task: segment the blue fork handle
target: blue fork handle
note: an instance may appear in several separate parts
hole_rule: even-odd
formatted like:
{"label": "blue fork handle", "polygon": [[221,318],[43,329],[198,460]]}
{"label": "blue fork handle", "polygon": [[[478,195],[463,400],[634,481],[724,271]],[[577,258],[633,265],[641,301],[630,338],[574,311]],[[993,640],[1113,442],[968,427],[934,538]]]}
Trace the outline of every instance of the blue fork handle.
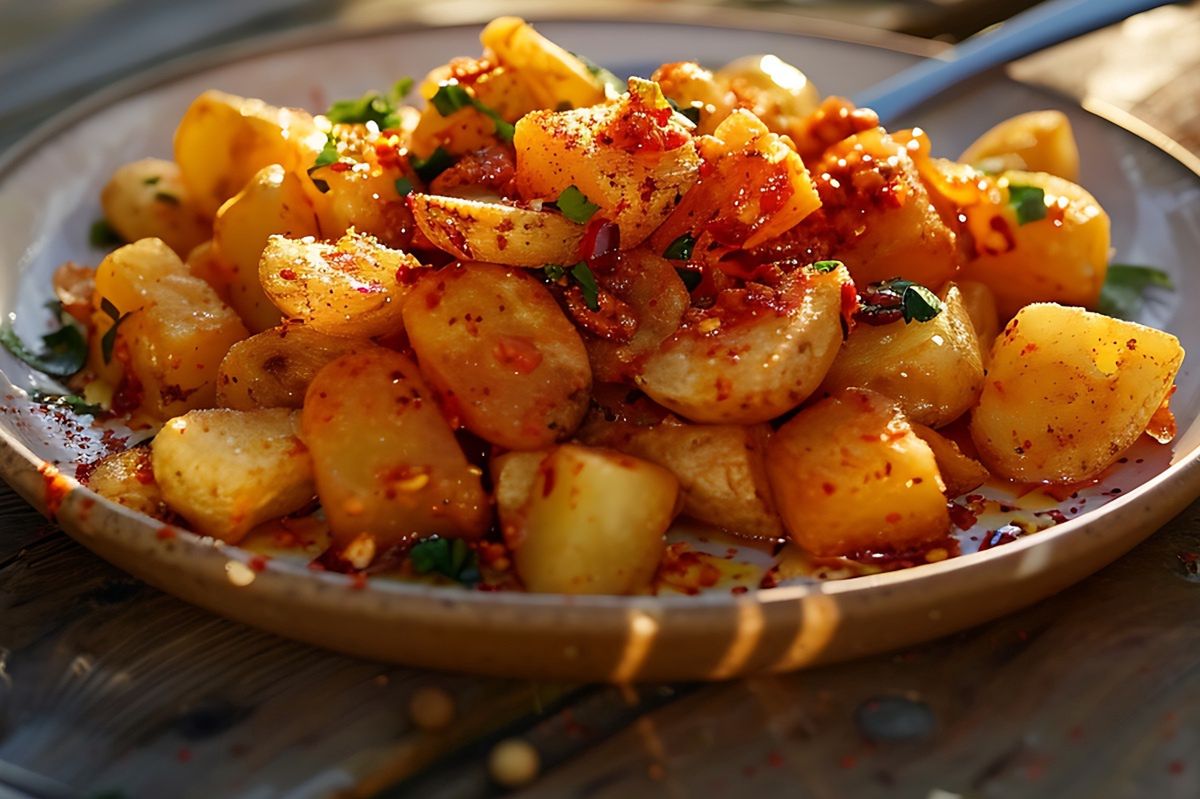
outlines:
{"label": "blue fork handle", "polygon": [[856,106],[873,108],[886,123],[957,84],[985,71],[1051,46],[1123,20],[1136,13],[1169,4],[1168,0],[1049,0],[1009,19],[993,30],[974,36],[945,52],[898,73],[853,97]]}

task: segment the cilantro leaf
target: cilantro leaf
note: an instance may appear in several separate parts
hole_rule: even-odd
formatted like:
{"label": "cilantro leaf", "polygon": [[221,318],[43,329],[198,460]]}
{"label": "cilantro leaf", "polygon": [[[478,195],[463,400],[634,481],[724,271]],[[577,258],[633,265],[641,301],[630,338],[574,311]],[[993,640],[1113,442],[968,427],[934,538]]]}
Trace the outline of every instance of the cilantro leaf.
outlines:
{"label": "cilantro leaf", "polygon": [[555,204],[561,213],[570,220],[581,225],[588,222],[595,213],[599,210],[599,206],[589,201],[587,197],[574,185],[570,185],[561,192]]}
{"label": "cilantro leaf", "polygon": [[78,372],[85,366],[87,355],[87,342],[80,328],[71,323],[64,323],[59,329],[41,337],[43,348],[41,352],[34,352],[19,338],[9,325],[0,326],[0,343],[13,355],[37,370],[53,377],[66,378]]}
{"label": "cilantro leaf", "polygon": [[412,77],[403,77],[395,83],[386,95],[373,90],[367,92],[359,98],[335,101],[326,112],[325,116],[333,123],[350,124],[363,124],[374,122],[381,131],[398,127],[401,123],[399,108],[401,101],[412,90],[413,82]]}
{"label": "cilantro leaf", "polygon": [[424,159],[410,155],[409,162],[416,174],[427,184],[455,163],[455,158],[440,146]]}
{"label": "cilantro leaf", "polygon": [[811,263],[811,267],[818,272],[825,273],[833,271],[840,267],[844,266],[843,262],[836,260],[824,260]]}
{"label": "cilantro leaf", "polygon": [[674,112],[678,114],[694,126],[699,124],[701,109],[696,106],[681,106],[674,100],[668,97],[667,101]]}
{"label": "cilantro leaf", "polygon": [[492,120],[495,135],[502,141],[507,143],[512,141],[515,130],[514,125],[503,119],[499,113],[476,98],[462,85],[454,83],[442,83],[430,101],[441,116],[446,117],[464,108],[472,107]]}
{"label": "cilantro leaf", "polygon": [[106,298],[102,298],[101,309],[113,320],[113,324],[105,333],[101,340],[101,353],[106,364],[111,362],[114,347],[119,326],[127,319],[130,314],[121,314],[114,304]]}
{"label": "cilantro leaf", "polygon": [[1100,312],[1117,318],[1134,319],[1143,306],[1146,292],[1154,288],[1172,290],[1176,287],[1168,273],[1153,267],[1115,263],[1109,265],[1105,282],[1101,290],[1098,306]]}
{"label": "cilantro leaf", "polygon": [[902,295],[902,312],[906,324],[913,321],[928,322],[937,316],[942,311],[942,304],[939,298],[930,290],[923,286],[914,284],[905,289]]}
{"label": "cilantro leaf", "polygon": [[451,539],[434,537],[420,541],[409,550],[408,556],[414,570],[420,574],[436,573],[470,586],[480,581],[476,552],[462,539]]}
{"label": "cilantro leaf", "polygon": [[584,303],[590,310],[595,311],[599,310],[598,296],[599,289],[594,276],[587,264],[581,261],[571,268],[570,273],[575,282],[579,285],[583,296]]}
{"label": "cilantro leaf", "polygon": [[937,295],[926,287],[906,279],[895,278],[870,284],[860,294],[858,318],[870,324],[886,324],[903,319],[905,323],[930,321],[942,311],[943,305]]}
{"label": "cilantro leaf", "polygon": [[53,394],[35,390],[30,393],[30,400],[44,405],[68,408],[78,415],[90,415],[95,416],[104,412],[101,405],[89,403],[79,395]]}
{"label": "cilantro leaf", "polygon": [[1013,207],[1020,225],[1044,219],[1047,215],[1044,190],[1039,187],[1014,184],[1008,184],[1009,204]]}
{"label": "cilantro leaf", "polygon": [[689,293],[695,290],[700,284],[703,278],[702,274],[697,270],[677,267],[676,271]]}
{"label": "cilantro leaf", "polygon": [[315,169],[335,163],[338,159],[339,155],[337,147],[337,142],[332,134],[327,134],[326,142],[313,164],[308,170],[310,174]]}
{"label": "cilantro leaf", "polygon": [[627,84],[609,70],[599,65],[585,56],[575,53],[571,53],[582,62],[592,76],[597,79],[600,84],[614,96],[624,93],[627,89]]}
{"label": "cilantro leaf", "polygon": [[412,183],[408,178],[402,177],[395,180],[395,189],[398,195],[402,197],[409,195],[415,189]]}
{"label": "cilantro leaf", "polygon": [[89,231],[89,242],[93,247],[107,249],[126,243],[122,237],[113,229],[106,219],[100,217],[91,224]]}
{"label": "cilantro leaf", "polygon": [[690,259],[696,241],[694,236],[689,232],[681,235],[671,242],[663,253],[663,257],[672,260],[686,260]]}
{"label": "cilantro leaf", "polygon": [[550,282],[556,282],[562,279],[566,274],[566,270],[563,266],[557,265],[546,265],[543,269],[544,277]]}

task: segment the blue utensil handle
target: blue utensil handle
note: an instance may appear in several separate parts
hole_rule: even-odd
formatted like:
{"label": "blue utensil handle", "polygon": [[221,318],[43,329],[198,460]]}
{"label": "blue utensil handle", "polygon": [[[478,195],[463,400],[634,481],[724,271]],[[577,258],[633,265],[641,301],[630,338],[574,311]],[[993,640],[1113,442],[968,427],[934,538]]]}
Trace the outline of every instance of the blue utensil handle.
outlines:
{"label": "blue utensil handle", "polygon": [[922,62],[875,85],[853,98],[856,106],[873,108],[885,122],[893,119],[956,84],[985,71],[1059,43],[1123,20],[1134,14],[1168,4],[1168,0],[1049,0],[1009,19],[997,28],[970,38],[940,55]]}

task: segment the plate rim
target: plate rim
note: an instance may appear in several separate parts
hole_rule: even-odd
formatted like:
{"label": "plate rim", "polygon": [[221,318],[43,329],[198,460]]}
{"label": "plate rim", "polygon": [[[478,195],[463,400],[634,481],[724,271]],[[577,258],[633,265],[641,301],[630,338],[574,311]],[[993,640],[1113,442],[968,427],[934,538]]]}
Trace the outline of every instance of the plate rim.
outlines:
{"label": "plate rim", "polygon": [[[1200,494],[1200,442],[1158,475],[1099,508],[1004,546],[886,573],[758,590],[736,595],[726,592],[703,592],[697,595],[575,595],[504,592],[501,604],[516,608],[566,608],[583,611],[670,611],[673,616],[747,604],[791,603],[813,595],[859,594],[891,588],[1004,560],[1017,561],[1029,550],[1051,539],[1076,534],[1114,514],[1149,499],[1157,500],[1166,483],[1185,488],[1191,502]],[[389,37],[422,30],[473,27],[496,16],[483,8],[453,8],[438,15],[409,7],[381,25],[351,20],[307,25],[292,30],[261,35],[179,56],[156,65],[152,74],[142,69],[72,104],[35,127],[0,153],[0,176],[30,152],[67,133],[73,123],[97,110],[208,69],[316,45]],[[760,9],[737,10],[702,6],[647,6],[638,2],[614,2],[592,8],[565,10],[538,1],[518,3],[512,12],[535,23],[644,22],[726,28],[812,37],[883,49],[919,57],[934,57],[949,47],[944,43],[844,22]],[[1059,97],[1157,150],[1200,180],[1200,160],[1175,140],[1146,121],[1087,97],[1079,100],[1043,86],[1023,82],[1006,75],[999,78]],[[98,495],[33,452],[0,425],[0,447],[16,454],[27,471],[43,481],[49,468],[69,483],[63,506],[82,489],[85,501],[98,501],[125,522],[149,528],[148,518]],[[369,592],[393,598],[420,598],[474,607],[495,607],[498,603],[493,593],[395,580],[370,580]],[[173,525],[175,539],[192,549],[247,562],[258,554]],[[352,581],[347,575],[312,571],[299,564],[271,557],[266,568],[281,577],[343,585]],[[0,475],[41,513],[48,513],[44,497],[30,496],[14,479],[18,471],[0,458]]]}

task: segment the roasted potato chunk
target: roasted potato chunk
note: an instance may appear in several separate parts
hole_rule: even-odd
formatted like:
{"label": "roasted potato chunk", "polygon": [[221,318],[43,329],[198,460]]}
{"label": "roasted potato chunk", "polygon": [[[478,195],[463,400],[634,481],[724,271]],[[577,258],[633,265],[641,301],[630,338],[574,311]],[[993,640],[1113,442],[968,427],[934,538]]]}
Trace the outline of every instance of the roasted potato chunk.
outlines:
{"label": "roasted potato chunk", "polygon": [[168,506],[187,520],[196,531],[235,544],[252,528],[263,522],[300,510],[314,498],[313,466],[307,448],[296,436],[297,413],[286,409],[240,410],[196,410],[167,422],[151,443],[154,475]]}
{"label": "roasted potato chunk", "polygon": [[803,72],[774,55],[759,54],[740,57],[718,69],[714,76],[718,82],[732,91],[741,106],[749,109],[775,133],[788,134],[794,125],[817,110],[821,98],[819,92]]}
{"label": "roasted potato chunk", "polygon": [[490,52],[501,64],[514,70],[521,82],[540,108],[556,108],[563,104],[578,107],[590,106],[604,101],[606,96],[605,87],[581,59],[541,35],[528,23],[518,17],[500,17],[491,21],[481,33],[480,40],[486,51]]}
{"label": "roasted potato chunk", "polygon": [[900,320],[883,325],[857,324],[824,378],[822,389],[828,393],[851,387],[870,389],[895,401],[910,420],[938,428],[956,419],[973,406],[982,388],[984,375],[979,343],[957,287],[952,284],[943,291],[941,311],[927,322]]}
{"label": "roasted potato chunk", "polygon": [[[159,239],[144,239],[108,254],[97,270],[93,318],[94,329],[89,344],[89,365],[97,375],[118,387],[114,409],[121,413],[139,410],[155,420],[165,420],[190,410],[214,405],[217,369],[230,346],[249,335],[233,310],[224,304],[206,282],[192,275],[176,254]],[[120,320],[116,335],[105,339],[115,322],[113,311]]]}
{"label": "roasted potato chunk", "polygon": [[277,407],[301,409],[309,383],[323,366],[343,355],[375,346],[369,340],[362,338],[346,338],[327,335],[300,324],[285,324],[244,339],[232,346],[221,363],[218,375],[216,402],[219,406],[239,410]]}
{"label": "roasted potato chunk", "polygon": [[947,497],[953,498],[974,490],[983,485],[989,477],[989,472],[983,464],[964,453],[955,441],[924,425],[913,423],[912,427],[914,432],[928,444],[935,457],[939,473],[945,485],[945,493]]}
{"label": "roasted potato chunk", "polygon": [[302,414],[302,437],[312,452],[318,494],[337,545],[343,548],[364,535],[378,553],[391,546],[431,535],[474,538],[486,531],[491,511],[480,481],[480,469],[469,464],[417,367],[407,356],[380,347],[340,357],[322,368],[309,385]]}
{"label": "roasted potato chunk", "polygon": [[961,281],[956,283],[963,307],[970,320],[979,344],[981,355],[985,368],[989,360],[993,342],[999,334],[1001,327],[995,297],[991,290],[984,284],[973,281]]}
{"label": "roasted potato chunk", "polygon": [[[1036,302],[1055,302],[1094,308],[1106,277],[1110,245],[1110,225],[1108,216],[1090,194],[1075,184],[1045,173],[1008,172],[1001,176],[1000,204],[967,211],[969,223],[975,235],[977,255],[964,265],[963,278],[984,283],[994,292],[1001,318],[1007,320],[1025,305]],[[1017,188],[1028,194],[1035,191],[1043,192],[1044,215],[1023,222],[1015,209],[1013,195]]]}
{"label": "roasted potato chunk", "polygon": [[319,332],[337,336],[370,337],[397,332],[403,328],[401,306],[410,284],[425,268],[411,255],[384,247],[372,238],[361,234],[349,233],[333,243],[321,242],[309,237],[293,240],[278,235],[270,238],[259,265],[259,277],[267,296],[288,318],[299,320]]}
{"label": "roasted potato chunk", "polygon": [[946,536],[950,525],[942,483],[931,448],[917,436],[894,403],[877,393],[852,388],[805,408],[775,432],[767,448],[767,471],[784,524],[795,544],[818,556],[851,556],[870,551],[900,551]]}
{"label": "roasted potato chunk", "polygon": [[696,422],[748,424],[767,421],[797,406],[817,389],[838,352],[842,339],[841,317],[843,288],[851,282],[844,266],[830,272],[800,269],[787,276],[777,290],[757,283],[721,292],[713,306],[688,310],[682,327],[646,358],[642,371],[634,380],[654,401]]}
{"label": "roasted potato chunk", "polygon": [[558,213],[524,209],[498,203],[424,194],[412,194],[410,203],[417,226],[433,245],[459,259],[481,261],[511,266],[539,267],[549,264],[568,264],[578,260],[579,244],[585,229]]}
{"label": "roasted potato chunk", "polygon": [[161,520],[166,518],[169,512],[153,473],[151,450],[146,446],[139,446],[128,450],[107,456],[95,465],[85,482],[88,488],[105,498],[136,511]]}
{"label": "roasted potato chunk", "polygon": [[1068,118],[1060,111],[1046,110],[1029,112],[1012,117],[998,124],[983,134],[965,150],[957,160],[991,172],[1011,170],[1048,173],[1069,181],[1077,181],[1079,168],[1079,153]]}
{"label": "roasted potato chunk", "polygon": [[160,238],[182,258],[186,258],[192,249],[209,238],[211,231],[210,218],[197,208],[182,180],[179,168],[174,162],[148,157],[119,167],[101,193],[100,199],[105,219],[125,241],[132,242],[144,238]]}
{"label": "roasted potato chunk", "polygon": [[1076,308],[1040,303],[1025,307],[1011,320],[995,343],[987,380],[971,421],[971,434],[982,460],[994,474],[1025,482],[1073,483],[1093,478],[1113,462],[1144,432],[1152,415],[1167,398],[1184,354],[1177,338],[1167,333]]}
{"label": "roasted potato chunk", "polygon": [[223,203],[241,190],[260,169],[272,164],[280,164],[285,171],[301,174],[311,165],[326,142],[326,134],[318,129],[311,115],[301,110],[274,107],[258,99],[249,99],[211,90],[200,95],[184,114],[175,133],[174,152],[182,179],[198,208],[209,217],[213,217]]}
{"label": "roasted potato chunk", "polygon": [[618,224],[622,249],[636,248],[661,223],[696,181],[701,160],[686,124],[679,121],[656,84],[631,78],[629,93],[615,103],[560,112],[535,110],[517,121],[513,143],[517,154],[516,186],[524,199],[557,199],[564,190],[573,185],[592,203],[598,206],[597,216]]}
{"label": "roasted potato chunk", "polygon": [[425,375],[451,411],[470,430],[488,441],[512,449],[538,449],[569,435],[578,426],[587,409],[591,377],[586,351],[577,331],[539,280],[516,268],[474,263],[457,265],[423,275],[404,302],[404,326]]}
{"label": "roasted potato chunk", "polygon": [[[589,594],[629,594],[647,588],[656,570],[665,547],[664,535],[677,510],[678,484],[674,476],[664,468],[622,453],[565,444],[552,451],[539,464],[530,492],[519,510],[502,519],[519,577],[529,591],[540,593]],[[519,479],[528,472],[510,469],[511,479]]]}
{"label": "roasted potato chunk", "polygon": [[717,80],[711,71],[694,62],[663,63],[652,75],[651,80],[659,84],[664,95],[682,109],[698,116],[696,134],[712,134],[716,128],[737,106],[738,98],[727,86]]}
{"label": "roasted potato chunk", "polygon": [[280,235],[293,238],[319,235],[320,231],[316,211],[305,192],[300,179],[276,164],[265,167],[235,196],[220,208],[214,226],[215,257],[228,265],[230,302],[253,332],[260,332],[276,325],[281,321],[279,310],[268,297],[260,281],[260,261],[271,235]]}

